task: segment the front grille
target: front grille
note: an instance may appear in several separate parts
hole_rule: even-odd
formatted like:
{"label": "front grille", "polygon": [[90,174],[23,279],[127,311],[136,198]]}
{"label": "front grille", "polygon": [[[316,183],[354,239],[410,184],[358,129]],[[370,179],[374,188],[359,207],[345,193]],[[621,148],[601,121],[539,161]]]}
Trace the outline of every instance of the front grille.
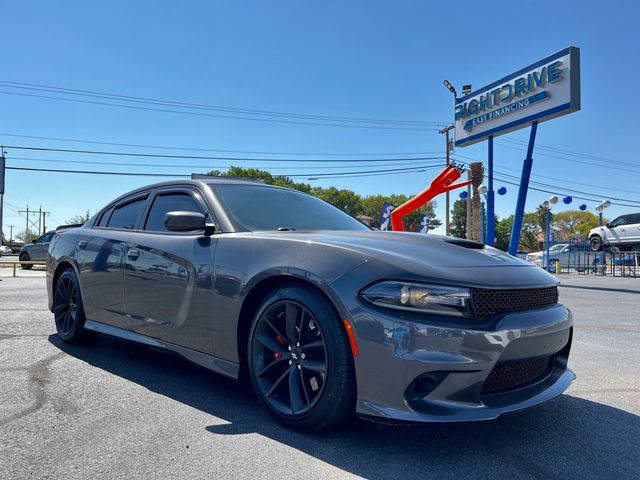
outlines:
{"label": "front grille", "polygon": [[494,314],[499,313],[532,309],[555,304],[558,302],[558,289],[556,285],[551,287],[522,289],[473,289],[472,294],[473,307],[476,318],[482,320],[489,317]]}
{"label": "front grille", "polygon": [[485,382],[481,390],[482,395],[498,393],[521,387],[540,379],[548,373],[552,364],[553,356],[547,356],[541,358],[498,364],[494,367]]}

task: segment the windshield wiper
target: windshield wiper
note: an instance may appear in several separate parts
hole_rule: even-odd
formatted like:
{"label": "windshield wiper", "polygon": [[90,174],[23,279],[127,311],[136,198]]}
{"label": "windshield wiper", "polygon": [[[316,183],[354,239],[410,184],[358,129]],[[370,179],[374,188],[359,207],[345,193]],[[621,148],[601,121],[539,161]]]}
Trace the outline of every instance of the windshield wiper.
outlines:
{"label": "windshield wiper", "polygon": [[277,231],[295,231],[295,228],[289,227],[279,227],[278,226]]}

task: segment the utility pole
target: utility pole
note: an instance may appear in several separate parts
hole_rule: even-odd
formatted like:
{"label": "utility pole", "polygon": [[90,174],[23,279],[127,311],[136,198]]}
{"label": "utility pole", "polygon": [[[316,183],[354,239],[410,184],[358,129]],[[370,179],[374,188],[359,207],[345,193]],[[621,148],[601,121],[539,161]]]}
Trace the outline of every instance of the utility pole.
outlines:
{"label": "utility pole", "polygon": [[16,227],[13,225],[9,225],[10,231],[10,238],[9,243],[12,244],[13,242],[13,229]]}
{"label": "utility pole", "polygon": [[0,145],[0,246],[4,240],[3,229],[3,201],[5,185],[5,164],[4,149],[2,145]]}
{"label": "utility pole", "polygon": [[[26,210],[22,211],[22,210],[17,213],[21,214],[25,214],[25,236],[27,236],[31,233],[35,233],[36,228],[39,234],[40,230],[42,214],[34,210],[30,210],[27,205]],[[37,219],[31,220],[31,217],[35,217],[35,215],[39,215]],[[33,231],[29,230],[33,227]],[[48,211],[43,213],[49,213]]]}
{"label": "utility pole", "polygon": [[41,227],[42,225],[42,206],[40,206],[38,213],[38,236],[42,235]]}
{"label": "utility pole", "polygon": [[46,233],[46,215],[50,212],[46,212],[42,211],[41,213],[42,217],[42,226],[43,234]]}
{"label": "utility pole", "polygon": [[[445,134],[446,146],[446,165],[448,166],[450,163],[450,157],[451,145],[449,135],[449,131],[455,128],[454,124],[446,127],[439,131],[440,134]],[[448,237],[450,234],[450,199],[449,190],[445,194],[445,207],[446,211],[445,218],[445,233]]]}

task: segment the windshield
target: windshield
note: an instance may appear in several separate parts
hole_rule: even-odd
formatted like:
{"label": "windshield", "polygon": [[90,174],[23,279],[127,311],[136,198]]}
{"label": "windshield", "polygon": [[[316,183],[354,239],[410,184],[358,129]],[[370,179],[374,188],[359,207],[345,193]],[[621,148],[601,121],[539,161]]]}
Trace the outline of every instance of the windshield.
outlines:
{"label": "windshield", "polygon": [[231,184],[227,185],[214,184],[210,186],[222,205],[230,219],[238,229],[249,231],[306,230],[370,230],[365,225],[337,208],[315,197],[296,191],[276,188],[260,185]]}
{"label": "windshield", "polygon": [[552,252],[558,252],[565,248],[568,245],[566,244],[557,244],[550,247],[549,251]]}

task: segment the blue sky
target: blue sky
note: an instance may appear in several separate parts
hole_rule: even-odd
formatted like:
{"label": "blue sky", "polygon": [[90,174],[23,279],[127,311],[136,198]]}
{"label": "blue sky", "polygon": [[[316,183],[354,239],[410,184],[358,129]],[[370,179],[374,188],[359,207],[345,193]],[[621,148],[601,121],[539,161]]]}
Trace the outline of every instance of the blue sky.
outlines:
{"label": "blue sky", "polygon": [[[584,155],[578,156],[539,149],[534,153],[533,180],[553,185],[553,192],[565,196],[568,188],[584,191],[594,198],[617,197],[640,205],[639,187],[640,175],[629,96],[639,76],[640,20],[638,2],[538,2],[520,5],[501,2],[351,1],[304,2],[300,1],[169,2],[157,1],[115,2],[4,2],[3,7],[3,41],[0,45],[0,83],[10,81],[217,106],[318,115],[447,123],[453,121],[453,98],[441,83],[446,78],[458,87],[471,82],[476,89],[570,45],[581,48],[582,86],[582,111],[539,125],[538,144]],[[242,156],[300,159],[294,163],[132,158],[6,149],[8,166],[114,171],[184,173],[234,165],[262,167],[283,174],[376,170],[375,164],[340,165],[303,163],[308,158],[372,158],[347,154],[402,154],[424,152],[422,156],[443,156],[444,141],[432,125],[420,130],[375,129],[277,123],[139,110],[8,94],[63,96],[40,91],[12,88],[0,84],[0,143],[6,145],[155,153],[212,155],[216,153],[97,145],[15,137],[21,135],[135,144],[243,151],[321,153],[325,156],[228,154]],[[15,210],[41,207],[51,212],[48,223],[51,227],[89,209],[92,213],[117,195],[156,179],[16,171],[7,171],[4,229],[24,230],[24,219]],[[418,173],[309,181],[315,185],[349,188],[363,194],[417,193],[427,185],[437,170]],[[496,139],[496,169],[518,176],[526,148],[511,141],[527,141],[528,129]],[[22,160],[18,158],[204,166],[200,169],[77,164]],[[501,217],[513,213],[517,188],[507,184],[508,194],[497,199],[496,212]],[[462,159],[486,160],[486,142],[454,151]],[[531,191],[526,206],[532,209],[550,195]],[[614,203],[606,214],[610,217],[635,209]],[[440,219],[444,214],[444,198],[438,198]]]}

